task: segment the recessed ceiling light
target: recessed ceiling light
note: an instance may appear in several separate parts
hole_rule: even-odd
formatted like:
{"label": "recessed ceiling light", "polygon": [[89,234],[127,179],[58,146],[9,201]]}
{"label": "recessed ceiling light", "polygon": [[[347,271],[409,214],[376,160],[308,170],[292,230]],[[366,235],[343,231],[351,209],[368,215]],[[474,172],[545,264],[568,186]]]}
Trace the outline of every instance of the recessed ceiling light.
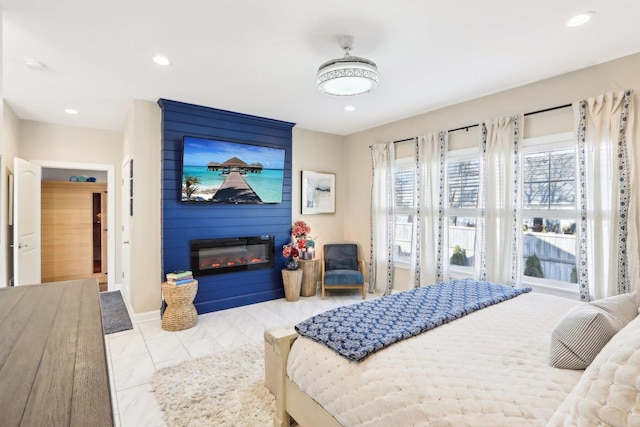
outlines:
{"label": "recessed ceiling light", "polygon": [[152,58],[153,62],[159,65],[167,66],[171,64],[170,60],[167,58],[161,55],[157,55]]}
{"label": "recessed ceiling light", "polygon": [[64,109],[65,113],[72,115],[77,115],[78,113],[78,111],[74,109],[70,108]]}
{"label": "recessed ceiling light", "polygon": [[355,107],[352,105],[348,105],[344,107],[344,110],[350,112],[355,110]]}
{"label": "recessed ceiling light", "polygon": [[569,27],[574,27],[582,25],[588,22],[595,14],[595,12],[582,12],[584,13],[577,14],[567,21],[566,25]]}
{"label": "recessed ceiling light", "polygon": [[45,64],[39,61],[35,60],[27,60],[26,62],[25,60],[25,65],[30,69],[38,71],[42,71],[46,68]]}

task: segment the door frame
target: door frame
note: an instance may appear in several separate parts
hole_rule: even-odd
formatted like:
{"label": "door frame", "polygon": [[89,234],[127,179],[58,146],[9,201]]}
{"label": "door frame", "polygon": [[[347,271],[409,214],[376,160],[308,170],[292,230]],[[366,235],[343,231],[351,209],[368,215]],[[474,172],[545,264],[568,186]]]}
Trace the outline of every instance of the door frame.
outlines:
{"label": "door frame", "polygon": [[132,307],[131,270],[131,229],[132,219],[130,213],[131,194],[132,166],[132,157],[127,154],[121,164],[121,192],[120,197],[121,207],[120,211],[121,217],[121,269],[122,273],[121,277],[122,281],[120,289],[123,297],[128,307]]}
{"label": "door frame", "polygon": [[32,162],[38,164],[43,168],[54,169],[71,169],[88,170],[103,171],[107,173],[107,235],[107,242],[108,272],[107,276],[108,284],[108,291],[116,290],[116,283],[114,282],[116,274],[116,269],[115,265],[116,257],[116,247],[115,242],[116,224],[115,220],[116,215],[115,198],[116,194],[115,179],[115,166],[110,164],[80,163],[43,160],[29,160]]}
{"label": "door frame", "polygon": [[0,195],[2,195],[0,198],[0,287],[6,287],[10,286],[7,270],[9,259],[7,256],[9,242],[13,240],[8,238],[8,233],[12,231],[9,227],[9,215],[8,211],[9,205],[9,197],[12,197],[12,191],[9,190],[9,171],[5,167],[5,163],[2,154],[0,154]]}

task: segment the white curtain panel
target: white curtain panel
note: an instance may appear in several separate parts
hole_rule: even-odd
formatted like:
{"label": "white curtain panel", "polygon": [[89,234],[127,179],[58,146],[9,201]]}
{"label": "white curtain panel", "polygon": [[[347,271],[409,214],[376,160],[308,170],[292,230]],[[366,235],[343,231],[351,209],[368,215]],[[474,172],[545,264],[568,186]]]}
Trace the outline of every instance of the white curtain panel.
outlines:
{"label": "white curtain panel", "polygon": [[639,258],[638,253],[638,228],[636,210],[638,195],[637,177],[635,169],[638,163],[633,141],[634,119],[633,91],[628,90],[615,93],[608,93],[575,103],[574,108],[578,132],[578,201],[581,214],[577,269],[581,300],[587,301],[627,292],[637,288]]}
{"label": "white curtain panel", "polygon": [[371,145],[372,173],[371,202],[371,229],[369,283],[369,292],[381,293],[385,295],[390,294],[393,284],[393,263],[394,221],[393,198],[394,191],[393,164],[395,156],[393,143]]}
{"label": "white curtain panel", "polygon": [[419,142],[422,137],[414,139],[414,146],[413,187],[412,224],[412,229],[409,269],[409,283],[412,283],[414,288],[420,287],[422,275],[421,271],[423,264],[422,260],[424,259],[422,254],[424,242],[422,235],[422,227],[423,197],[422,190],[424,177],[422,164],[424,155]]}
{"label": "white curtain panel", "polygon": [[447,241],[445,209],[446,183],[446,155],[448,147],[448,136],[446,132],[441,132],[419,137],[416,142],[416,180],[415,184],[417,206],[414,210],[416,215],[414,220],[411,263],[410,268],[410,279],[415,287],[441,282],[447,277],[448,263],[443,262]]}
{"label": "white curtain panel", "polygon": [[478,206],[479,210],[477,229],[476,246],[477,261],[475,265],[475,277],[479,280],[485,280],[515,286],[519,284],[521,264],[521,238],[522,217],[519,205],[521,198],[519,152],[521,141],[520,130],[523,119],[522,115],[499,118],[482,124],[482,134]]}

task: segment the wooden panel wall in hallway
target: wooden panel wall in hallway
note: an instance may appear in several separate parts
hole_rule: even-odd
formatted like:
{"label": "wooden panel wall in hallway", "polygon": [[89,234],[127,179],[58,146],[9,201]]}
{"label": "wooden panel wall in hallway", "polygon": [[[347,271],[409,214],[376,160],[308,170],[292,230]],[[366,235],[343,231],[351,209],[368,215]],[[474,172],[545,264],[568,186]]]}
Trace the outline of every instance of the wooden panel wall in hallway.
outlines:
{"label": "wooden panel wall in hallway", "polygon": [[42,187],[42,282],[46,282],[94,277],[94,248],[93,229],[95,220],[93,206],[93,193],[105,193],[106,183],[73,182],[57,181],[43,181]]}

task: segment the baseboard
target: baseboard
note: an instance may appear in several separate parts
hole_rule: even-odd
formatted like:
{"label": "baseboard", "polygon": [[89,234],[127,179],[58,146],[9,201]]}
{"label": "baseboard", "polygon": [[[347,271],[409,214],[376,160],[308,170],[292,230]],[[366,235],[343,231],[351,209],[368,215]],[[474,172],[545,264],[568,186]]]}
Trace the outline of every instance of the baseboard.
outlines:
{"label": "baseboard", "polygon": [[155,310],[153,311],[145,312],[137,314],[132,315],[132,323],[136,323],[153,320],[157,320],[161,318],[160,314],[160,310]]}
{"label": "baseboard", "polygon": [[[123,299],[132,321],[133,324],[137,323],[152,320],[157,320],[161,318],[160,311],[161,310],[157,310],[135,314],[134,314],[128,300],[123,295]],[[109,291],[122,291],[122,284],[118,283],[113,286],[113,289],[110,288]]]}

